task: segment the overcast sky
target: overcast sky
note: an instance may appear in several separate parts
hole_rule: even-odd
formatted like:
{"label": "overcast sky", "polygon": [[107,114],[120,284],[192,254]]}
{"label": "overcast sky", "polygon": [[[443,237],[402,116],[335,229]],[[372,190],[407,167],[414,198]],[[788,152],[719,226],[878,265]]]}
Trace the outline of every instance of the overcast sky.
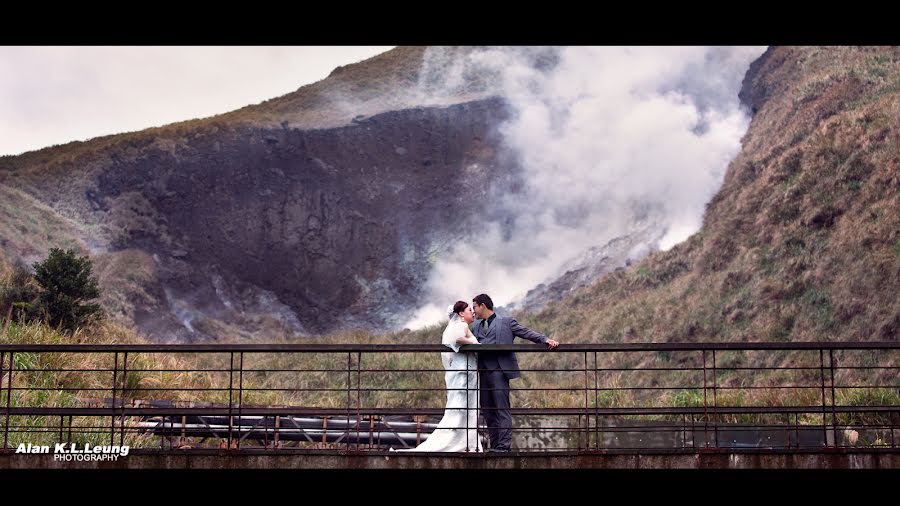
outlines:
{"label": "overcast sky", "polygon": [[0,50],[0,155],[17,154],[53,145],[105,135],[138,130],[190,119],[212,116],[289,93],[304,85],[323,79],[337,66],[358,62],[386,51],[392,47],[311,47],[32,47],[2,46]]}

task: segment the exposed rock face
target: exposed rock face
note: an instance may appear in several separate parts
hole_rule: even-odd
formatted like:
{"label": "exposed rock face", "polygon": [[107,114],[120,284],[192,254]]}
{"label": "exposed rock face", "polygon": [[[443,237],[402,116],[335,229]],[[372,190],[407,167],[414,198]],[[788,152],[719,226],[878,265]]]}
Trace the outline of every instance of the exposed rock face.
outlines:
{"label": "exposed rock face", "polygon": [[773,62],[773,56],[775,53],[775,47],[769,47],[762,56],[751,63],[750,67],[744,78],[741,89],[738,96],[742,104],[750,110],[751,114],[755,114],[762,106],[770,92],[761,78],[763,68],[769,65],[777,66],[780,62]]}
{"label": "exposed rock face", "polygon": [[[495,127],[506,117],[503,101],[488,99],[442,108],[417,108],[358,119],[352,126],[315,130],[206,127],[193,132],[187,139],[151,138],[122,153],[112,153],[108,164],[96,164],[81,189],[86,205],[74,207],[82,222],[102,226],[108,251],[140,250],[153,257],[155,273],[144,288],[151,295],[130,315],[141,329],[162,339],[198,339],[229,331],[229,325],[247,327],[246,312],[259,314],[278,330],[315,334],[356,327],[379,330],[397,325],[382,309],[390,305],[412,307],[430,269],[429,254],[463,233],[477,209],[470,204],[498,178],[515,172],[514,166],[501,155]],[[71,199],[70,193],[54,191],[58,181],[34,179],[29,186],[36,194]]]}
{"label": "exposed rock face", "polygon": [[176,341],[321,333],[356,328],[378,331],[396,327],[405,312],[416,305],[438,250],[467,233],[479,208],[472,203],[502,179],[506,184],[517,177],[516,161],[503,153],[496,128],[508,115],[504,101],[492,95],[490,76],[470,75],[450,89],[441,86],[440,70],[447,60],[462,56],[473,48],[401,47],[365,61],[336,69],[328,78],[272,100],[213,117],[43,149],[13,157],[0,157],[0,191],[11,198],[0,210],[8,220],[0,229],[3,262],[31,263],[45,256],[48,247],[74,247],[93,257],[104,295],[101,301],[112,316],[161,341]]}

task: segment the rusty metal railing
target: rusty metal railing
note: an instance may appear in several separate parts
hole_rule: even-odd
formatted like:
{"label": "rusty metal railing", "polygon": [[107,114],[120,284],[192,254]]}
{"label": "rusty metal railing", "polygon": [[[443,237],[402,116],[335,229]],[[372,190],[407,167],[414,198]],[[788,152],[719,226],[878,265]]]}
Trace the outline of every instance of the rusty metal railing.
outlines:
{"label": "rusty metal railing", "polygon": [[[449,350],[440,345],[259,345],[0,345],[0,410],[3,444],[0,451],[13,452],[22,444],[84,443],[132,446],[132,451],[190,451],[201,447],[233,450],[377,452],[394,448],[412,448],[426,440],[442,417],[447,393],[439,354]],[[514,450],[521,452],[570,451],[588,453],[616,451],[667,452],[867,449],[896,452],[900,426],[900,342],[844,343],[650,343],[562,345],[551,351],[540,345],[463,345],[462,352],[518,351],[522,377],[511,382]],[[476,429],[486,434],[482,416]],[[479,452],[473,440],[467,451]]]}

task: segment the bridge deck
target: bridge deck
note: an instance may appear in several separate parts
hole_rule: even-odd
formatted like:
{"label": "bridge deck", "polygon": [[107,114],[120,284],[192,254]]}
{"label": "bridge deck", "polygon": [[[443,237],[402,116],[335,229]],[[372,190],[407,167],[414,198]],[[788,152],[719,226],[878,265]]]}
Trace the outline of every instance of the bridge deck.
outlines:
{"label": "bridge deck", "polygon": [[349,453],[324,450],[283,451],[243,449],[239,451],[194,449],[188,452],[136,449],[114,462],[106,461],[60,462],[51,454],[32,455],[8,453],[0,453],[0,469],[51,469],[55,468],[118,469],[861,469],[900,469],[900,453],[888,449],[852,450],[831,449],[818,451],[738,451],[708,450],[675,452],[646,450],[639,453],[626,451],[578,452],[511,452],[507,454],[461,453],[433,453],[399,454],[388,452]]}

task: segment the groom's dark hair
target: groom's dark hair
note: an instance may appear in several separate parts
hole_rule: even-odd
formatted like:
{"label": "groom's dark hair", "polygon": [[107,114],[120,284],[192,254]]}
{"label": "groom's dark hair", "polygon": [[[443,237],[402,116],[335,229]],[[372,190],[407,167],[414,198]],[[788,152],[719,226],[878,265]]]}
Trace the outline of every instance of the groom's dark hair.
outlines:
{"label": "groom's dark hair", "polygon": [[491,298],[486,294],[478,294],[473,300],[474,303],[479,304],[484,304],[488,309],[493,310],[494,306]]}

